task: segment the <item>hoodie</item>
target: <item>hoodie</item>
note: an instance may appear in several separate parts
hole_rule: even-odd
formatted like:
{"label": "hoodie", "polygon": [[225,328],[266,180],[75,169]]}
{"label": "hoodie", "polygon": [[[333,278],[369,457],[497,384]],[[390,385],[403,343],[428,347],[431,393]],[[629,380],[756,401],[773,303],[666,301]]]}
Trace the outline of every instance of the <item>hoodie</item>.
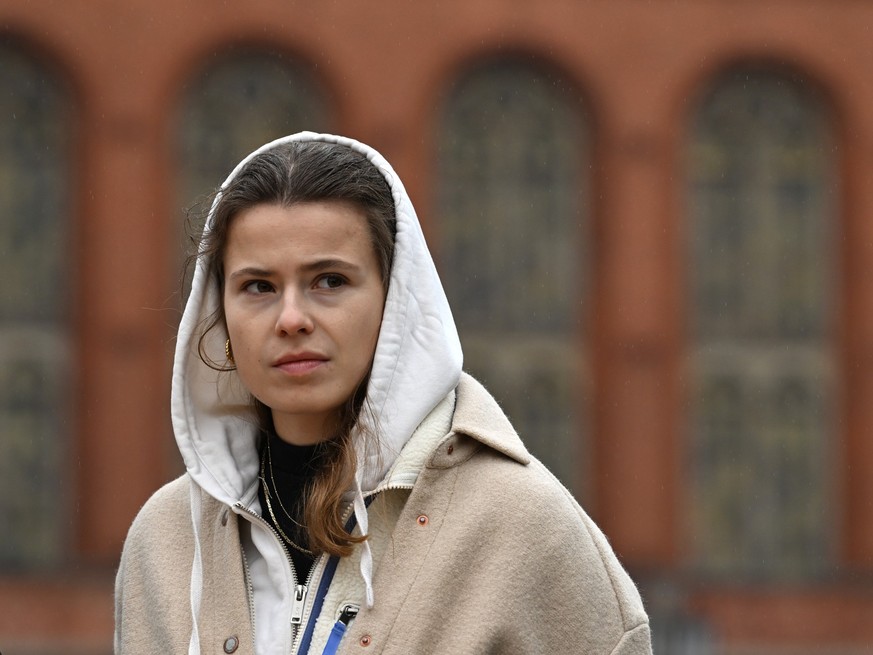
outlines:
{"label": "hoodie", "polygon": [[[129,532],[116,581],[116,652],[129,655],[150,652],[285,655],[292,653],[467,653],[586,653],[592,655],[651,655],[649,625],[639,594],[600,531],[563,486],[528,452],[495,400],[476,381],[461,372],[461,350],[449,308],[409,199],[391,167],[371,148],[341,137],[303,133],[286,138],[345,143],[366,155],[384,174],[394,194],[397,222],[396,250],[367,395],[373,414],[364,418],[379,437],[379,453],[359,453],[357,477],[348,494],[350,521],[370,537],[345,559],[320,557],[308,581],[298,581],[280,541],[259,514],[257,432],[246,393],[233,372],[219,374],[204,365],[197,354],[198,325],[217,307],[218,290],[199,268],[179,331],[173,382],[173,425],[188,473],[155,493],[138,515]],[[220,362],[226,336],[217,328],[208,335],[207,352]],[[353,622],[339,620],[350,606],[361,609]]]}
{"label": "hoodie", "polygon": [[[347,492],[360,533],[368,532],[368,516],[365,497],[377,488],[418,426],[459,382],[462,359],[461,347],[451,311],[411,201],[395,171],[379,153],[364,144],[340,136],[303,132],[268,143],[240,162],[221,187],[225,187],[252,156],[289,141],[320,141],[343,144],[365,155],[387,179],[394,198],[396,218],[395,251],[384,310],[367,391],[367,404],[372,412],[362,412],[356,434],[368,431],[378,434],[378,451],[359,449],[355,486]],[[219,307],[220,291],[199,260],[193,278],[191,291],[179,328],[173,371],[171,406],[174,433],[190,479],[191,514],[195,540],[190,586],[192,616],[198,616],[202,601],[203,577],[202,547],[198,533],[202,492],[249,519],[243,538],[252,581],[258,642],[275,641],[279,633],[287,632],[287,611],[296,582],[280,543],[264,526],[252,521],[252,514],[260,513],[257,498],[259,460],[257,429],[247,393],[234,372],[217,372],[205,365],[198,354],[199,326]],[[375,601],[372,590],[373,561],[368,542],[364,542],[360,558],[360,574],[366,588],[366,603],[371,608]],[[227,334],[219,325],[206,335],[205,350],[220,362]],[[199,653],[197,621],[193,623],[189,653]],[[204,230],[210,230],[211,211]]]}

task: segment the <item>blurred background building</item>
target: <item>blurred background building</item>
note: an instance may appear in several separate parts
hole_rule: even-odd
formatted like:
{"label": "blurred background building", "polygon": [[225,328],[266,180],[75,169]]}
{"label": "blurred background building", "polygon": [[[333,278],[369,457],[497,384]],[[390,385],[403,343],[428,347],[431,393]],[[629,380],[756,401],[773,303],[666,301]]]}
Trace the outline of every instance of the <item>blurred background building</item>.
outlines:
{"label": "blurred background building", "polygon": [[168,402],[174,327],[180,314],[186,211],[196,220],[206,197],[245,153],[269,139],[303,129],[337,131],[376,146],[396,166],[418,208],[462,331],[467,364],[498,396],[529,446],[571,489],[602,527],[641,587],[654,623],[656,654],[853,654],[873,653],[873,3],[860,0],[494,0],[422,2],[150,0],[0,1],[0,650],[6,655],[110,653],[113,575],[123,539],[136,510],[157,487],[183,471],[171,435]]}

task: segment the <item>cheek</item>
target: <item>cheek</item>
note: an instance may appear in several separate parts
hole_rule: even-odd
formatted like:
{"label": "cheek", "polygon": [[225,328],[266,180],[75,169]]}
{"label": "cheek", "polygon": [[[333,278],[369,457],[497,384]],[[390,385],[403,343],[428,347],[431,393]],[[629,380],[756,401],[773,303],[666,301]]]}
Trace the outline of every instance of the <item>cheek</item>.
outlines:
{"label": "cheek", "polygon": [[[362,367],[368,367],[373,357],[380,330],[382,318],[382,305],[379,300],[371,301],[363,302],[345,317],[344,322],[345,337],[350,347],[349,351],[354,352],[355,361]],[[374,312],[373,307],[378,302],[378,313]]]}
{"label": "cheek", "polygon": [[232,311],[225,314],[225,327],[232,346],[237,368],[241,375],[244,375],[247,367],[256,362],[259,355],[259,351],[256,334],[251,324],[240,320],[240,316],[235,316]]}
{"label": "cheek", "polygon": [[259,354],[250,341],[245,338],[245,333],[240,334],[238,330],[236,335],[230,331],[234,352],[234,364],[237,376],[246,390],[256,396],[263,385],[263,372],[261,366]]}
{"label": "cheek", "polygon": [[367,318],[366,322],[361,322],[366,326],[366,330],[362,333],[368,336],[369,338],[365,340],[368,342],[369,358],[371,359],[374,354],[381,327],[382,317],[382,305],[379,305],[379,313],[370,314]]}
{"label": "cheek", "polygon": [[237,317],[232,304],[224,297],[222,297],[222,316],[224,325],[227,333],[232,341],[238,332],[236,328],[238,323]]}
{"label": "cheek", "polygon": [[237,305],[232,302],[226,302],[224,308],[224,321],[227,332],[233,342],[239,341],[242,342],[250,339],[251,327],[252,322],[250,316]]}

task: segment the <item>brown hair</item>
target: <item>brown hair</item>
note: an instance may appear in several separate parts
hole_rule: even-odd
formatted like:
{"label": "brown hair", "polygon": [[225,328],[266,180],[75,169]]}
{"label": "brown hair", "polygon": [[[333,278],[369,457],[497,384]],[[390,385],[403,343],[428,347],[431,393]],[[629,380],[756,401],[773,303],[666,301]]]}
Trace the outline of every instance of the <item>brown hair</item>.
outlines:
{"label": "brown hair", "polygon": [[[276,204],[286,207],[300,203],[333,200],[350,202],[364,210],[373,247],[379,264],[383,288],[387,291],[393,255],[396,226],[395,207],[390,186],[378,169],[363,155],[344,145],[321,142],[288,142],[259,154],[246,163],[230,183],[220,191],[197,255],[222,292],[224,285],[223,259],[231,221],[242,211],[260,204]],[[309,545],[314,552],[342,556],[350,555],[352,546],[367,537],[353,537],[343,526],[343,494],[353,483],[358,461],[351,435],[364,405],[369,374],[369,370],[342,408],[338,428],[321,458],[319,470],[306,489],[303,510]],[[208,366],[221,370],[233,370],[216,364],[205,352],[204,341],[206,333],[225,322],[222,305],[205,321],[198,345],[199,356]],[[253,397],[260,427],[265,430],[272,428],[271,409]],[[376,435],[363,435],[368,440],[375,439]]]}

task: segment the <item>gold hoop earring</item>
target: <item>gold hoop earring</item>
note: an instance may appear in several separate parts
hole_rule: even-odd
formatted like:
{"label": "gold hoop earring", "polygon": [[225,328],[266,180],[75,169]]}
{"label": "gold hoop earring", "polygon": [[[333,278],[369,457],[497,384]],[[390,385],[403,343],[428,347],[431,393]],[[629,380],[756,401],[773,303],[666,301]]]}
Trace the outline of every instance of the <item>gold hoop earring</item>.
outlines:
{"label": "gold hoop earring", "polygon": [[225,344],[225,352],[227,360],[232,364],[236,363],[235,362],[233,352],[230,340],[228,337]]}

